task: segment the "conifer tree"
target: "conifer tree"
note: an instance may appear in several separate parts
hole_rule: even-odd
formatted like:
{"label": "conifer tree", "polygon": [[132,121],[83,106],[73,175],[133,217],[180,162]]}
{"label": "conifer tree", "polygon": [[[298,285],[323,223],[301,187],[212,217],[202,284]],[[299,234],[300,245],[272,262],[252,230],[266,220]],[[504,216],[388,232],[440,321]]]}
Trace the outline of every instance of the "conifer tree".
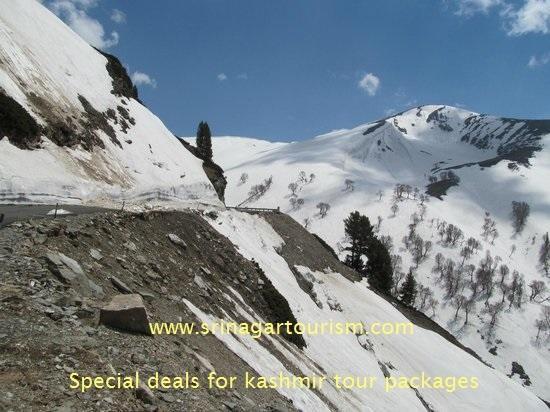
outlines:
{"label": "conifer tree", "polygon": [[346,235],[351,244],[344,249],[351,253],[346,257],[346,264],[359,272],[362,272],[364,267],[363,263],[362,256],[366,255],[369,244],[373,237],[373,228],[367,216],[361,215],[358,211],[354,211],[344,221]]}
{"label": "conifer tree", "polygon": [[411,269],[406,277],[406,278],[401,288],[400,293],[402,303],[408,306],[412,306],[415,302],[417,291],[417,284]]}
{"label": "conifer tree", "polygon": [[196,138],[196,143],[198,155],[201,158],[206,161],[211,161],[213,156],[212,150],[211,133],[209,126],[207,122],[201,121],[198,126]]}
{"label": "conifer tree", "polygon": [[370,286],[383,293],[390,295],[393,282],[392,264],[390,255],[387,249],[381,241],[374,236],[369,243],[366,255],[368,259],[363,272],[367,276]]}

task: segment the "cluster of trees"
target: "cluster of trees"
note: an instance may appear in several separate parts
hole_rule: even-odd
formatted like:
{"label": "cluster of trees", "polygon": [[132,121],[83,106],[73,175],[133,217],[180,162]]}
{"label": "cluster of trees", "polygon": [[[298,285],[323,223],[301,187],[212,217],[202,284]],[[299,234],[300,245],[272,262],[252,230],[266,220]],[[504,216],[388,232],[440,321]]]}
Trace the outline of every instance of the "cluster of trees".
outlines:
{"label": "cluster of trees", "polygon": [[[393,278],[392,295],[401,299],[403,303],[415,307],[424,312],[431,308],[433,317],[439,303],[434,297],[434,293],[431,289],[420,284],[414,277],[414,268],[409,268],[407,275],[402,270],[402,257],[398,254],[391,254],[391,259]],[[392,241],[390,236],[387,236],[389,245],[388,250],[392,250]],[[380,238],[383,240],[384,236]]]}
{"label": "cluster of trees", "polygon": [[[394,186],[393,193],[393,198],[392,205],[390,209],[393,216],[397,216],[396,215],[399,209],[398,203],[405,200],[410,199],[419,201],[419,207],[420,219],[423,221],[426,213],[426,208],[425,203],[429,201],[429,198],[426,194],[420,193],[420,189],[417,187],[412,187],[411,185],[398,183]],[[383,194],[380,190],[377,194],[379,195],[380,200]]]}
{"label": "cluster of trees", "polygon": [[248,196],[249,196],[245,202],[256,200],[257,200],[261,197],[271,188],[273,181],[273,176],[268,177],[270,178],[265,179],[262,183],[252,186],[248,194]]}
{"label": "cluster of trees", "polygon": [[453,224],[450,224],[445,221],[437,221],[437,225],[436,227],[438,236],[439,236],[441,244],[444,246],[453,248],[464,239],[464,234],[462,230],[457,226]]}
{"label": "cluster of trees", "polygon": [[[411,185],[399,183],[395,185],[393,192],[393,197],[395,201],[401,201],[407,199],[411,199],[415,200],[421,197],[420,191],[418,187],[412,187]],[[424,196],[426,195],[421,195]]]}
{"label": "cluster of trees", "polygon": [[[442,285],[445,292],[445,298],[455,309],[455,321],[459,314],[460,310],[464,310],[465,318],[464,325],[468,324],[468,317],[471,310],[475,308],[477,302],[483,302],[484,306],[480,313],[488,315],[488,323],[490,331],[497,323],[500,315],[504,309],[521,308],[526,296],[525,283],[523,276],[517,271],[511,272],[507,265],[501,263],[502,259],[498,256],[493,257],[488,250],[485,256],[480,262],[478,267],[472,264],[465,264],[469,259],[482,248],[478,241],[470,237],[461,251],[463,261],[459,264],[439,253],[435,256],[435,263],[431,271],[438,275],[436,282]],[[534,300],[543,293],[545,287],[533,281],[530,285],[532,290],[530,299]]]}
{"label": "cluster of trees", "polygon": [[316,177],[314,173],[311,173],[308,177],[305,171],[300,171],[297,181],[292,182],[287,186],[290,191],[289,202],[293,211],[298,210],[305,203],[303,199],[298,197],[298,192],[302,190],[303,186],[312,183]]}
{"label": "cluster of trees", "polygon": [[384,244],[375,236],[373,227],[368,218],[357,211],[353,211],[344,221],[346,237],[350,245],[343,249],[349,252],[345,260],[346,264],[367,278],[371,287],[383,293],[390,295],[392,290],[393,280],[392,261],[388,250]]}
{"label": "cluster of trees", "polygon": [[419,216],[416,212],[411,215],[411,224],[409,224],[409,232],[402,240],[406,248],[411,254],[416,268],[424,261],[428,258],[431,251],[433,247],[433,243],[430,241],[425,241],[418,235],[416,230],[418,225],[421,221]]}

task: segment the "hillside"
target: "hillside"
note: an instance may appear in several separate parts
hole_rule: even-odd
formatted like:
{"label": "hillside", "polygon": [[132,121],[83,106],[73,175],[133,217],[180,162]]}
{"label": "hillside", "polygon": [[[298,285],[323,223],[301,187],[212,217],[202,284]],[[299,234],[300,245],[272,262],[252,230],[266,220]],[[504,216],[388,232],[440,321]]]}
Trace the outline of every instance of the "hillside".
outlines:
{"label": "hillside", "polygon": [[[334,258],[317,239],[283,213],[260,216],[234,212],[209,213],[189,212],[108,213],[21,222],[0,230],[0,259],[5,269],[0,274],[0,321],[4,326],[0,339],[3,362],[0,371],[5,396],[0,397],[2,410],[51,410],[57,408],[74,408],[80,410],[140,410],[147,409],[207,411],[214,410],[287,410],[464,411],[475,405],[478,410],[527,411],[547,411],[545,404],[519,385],[454,344],[423,322],[422,326],[366,287],[365,281],[356,282],[356,275]],[[150,322],[271,322],[286,319],[312,325],[333,322],[372,322],[415,323],[412,334],[377,335],[356,333],[303,335],[303,341],[276,335],[263,335],[257,338],[244,334],[227,333],[148,336],[124,329],[139,326],[139,319],[119,317],[116,329],[97,321],[114,297],[141,295]],[[378,379],[371,389],[339,389],[329,380],[320,388],[264,389],[236,387],[232,390],[192,389],[134,390],[91,390],[77,394],[67,387],[69,373],[85,375],[133,374],[137,369],[142,377],[159,372],[164,376],[183,376],[187,371],[204,382],[211,371],[228,376],[250,374],[254,377],[287,376],[370,376]],[[415,377],[423,373],[427,376],[478,378],[478,389],[431,389],[426,387],[384,390],[384,377]]]}
{"label": "hillside", "polygon": [[174,205],[220,204],[213,187],[202,169],[202,162],[187,151],[157,117],[140,102],[135,88],[121,63],[115,57],[95,50],[71,30],[51,12],[35,0],[10,1],[0,0],[0,202],[89,203],[119,207],[121,203],[170,202]]}
{"label": "hillside", "polygon": [[[263,143],[260,147],[256,140],[221,138],[215,140],[214,151],[228,177],[227,204],[260,207],[279,207],[313,232],[318,234],[344,257],[345,240],[343,220],[354,209],[367,215],[390,246],[396,266],[396,282],[412,267],[417,280],[426,288],[417,301],[417,307],[453,333],[460,341],[473,349],[496,368],[516,379],[543,398],[550,399],[549,375],[550,365],[547,334],[537,337],[536,319],[540,319],[543,306],[548,305],[548,291],[530,300],[532,281],[549,282],[538,262],[543,236],[550,228],[550,192],[544,179],[550,175],[549,122],[506,119],[478,114],[447,106],[421,106],[384,120],[294,143]],[[467,323],[463,302],[471,298],[477,272],[488,251],[491,255],[493,287],[490,299],[476,298]],[[530,215],[521,233],[515,233],[510,215],[512,201],[525,202],[530,206]],[[498,232],[496,239],[481,237],[485,212],[489,212]],[[433,271],[438,253],[454,262],[450,273],[440,275]],[[460,253],[470,236],[479,241],[481,247],[464,261]],[[426,256],[414,262],[415,242],[419,236],[424,252],[426,242],[431,242]],[[461,230],[454,245],[447,242],[445,232],[451,223]],[[509,301],[511,284],[522,286],[522,298],[513,304]],[[504,302],[492,325],[486,302],[495,307]],[[519,379],[514,363],[522,366],[529,378]],[[331,207],[323,218],[317,206],[321,201]],[[508,269],[504,282],[500,282],[499,270],[504,264]],[[395,185],[401,186],[396,200]],[[293,183],[294,195],[288,186]],[[412,240],[404,244],[405,236]]]}

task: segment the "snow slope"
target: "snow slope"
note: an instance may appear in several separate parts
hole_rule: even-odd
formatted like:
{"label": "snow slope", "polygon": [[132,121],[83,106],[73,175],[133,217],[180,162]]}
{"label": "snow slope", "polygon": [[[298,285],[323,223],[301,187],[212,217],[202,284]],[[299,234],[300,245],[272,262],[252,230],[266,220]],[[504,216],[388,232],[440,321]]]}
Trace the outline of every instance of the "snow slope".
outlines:
{"label": "snow slope", "polygon": [[[256,340],[248,336],[217,334],[218,338],[262,376],[274,376],[281,371],[285,376],[298,375],[302,376],[321,375],[331,377],[335,375],[358,377],[371,376],[377,378],[371,388],[336,389],[334,382],[327,381],[318,392],[305,388],[278,390],[284,395],[290,398],[300,410],[423,411],[543,411],[548,409],[542,401],[500,372],[490,368],[432,331],[416,327],[411,335],[349,335],[324,334],[304,336],[307,345],[302,352],[267,335],[267,340]],[[329,268],[322,272],[313,272],[305,266],[296,267],[303,275],[313,279],[313,288],[322,307],[317,304],[300,286],[284,258],[277,251],[285,242],[262,217],[227,210],[210,220],[212,227],[231,240],[243,256],[256,261],[273,284],[287,300],[298,322],[308,323],[339,322],[409,322],[406,318],[388,302],[370,290],[365,281],[353,282]],[[443,390],[420,388],[416,391],[410,388],[385,391],[384,376],[419,376],[422,372],[427,376],[455,376],[476,377],[480,380],[478,389]],[[263,321],[232,289],[225,296],[233,300],[237,311],[249,322]],[[187,306],[204,322],[220,321],[187,302]],[[224,321],[242,321],[228,315]],[[339,304],[339,309],[332,309]]]}
{"label": "snow slope", "polygon": [[[0,136],[0,202],[51,202],[117,204],[124,200],[135,203],[162,201],[170,201],[176,204],[220,204],[213,188],[202,169],[202,162],[189,153],[156,116],[134,98],[113,94],[113,79],[107,69],[107,58],[90,46],[40,3],[34,0],[9,1],[0,0],[0,90],[20,104],[43,128],[64,124],[63,133],[87,136],[87,144],[94,147],[86,149],[85,144],[59,145],[42,134],[40,147],[31,150],[15,145],[5,136]],[[104,130],[82,122],[91,111],[106,119],[105,131],[112,127],[114,135],[109,137]],[[87,110],[85,100],[93,108]]]}
{"label": "snow slope", "polygon": [[[501,119],[446,106],[422,106],[384,120],[294,143],[265,143],[259,153],[257,140],[251,140],[247,148],[243,137],[237,140],[238,150],[230,151],[232,138],[214,139],[214,148],[218,161],[226,171],[228,181],[227,204],[274,208],[278,206],[308,228],[322,237],[344,257],[342,248],[345,244],[343,220],[354,209],[367,215],[374,225],[381,218],[379,233],[393,238],[392,254],[402,256],[402,273],[414,266],[411,255],[401,241],[408,232],[412,213],[420,214],[420,200],[407,199],[397,202],[398,210],[395,216],[390,210],[393,200],[393,188],[398,183],[420,188],[424,192],[431,176],[437,176],[447,168],[457,174],[461,181],[439,199],[431,196],[426,204],[426,215],[417,227],[417,232],[424,240],[433,242],[433,249],[428,258],[415,269],[416,280],[431,289],[438,304],[433,308],[423,308],[425,312],[496,368],[507,374],[512,374],[512,361],[523,366],[530,382],[515,375],[511,378],[525,385],[543,399],[550,400],[550,354],[547,338],[534,342],[537,331],[535,323],[544,304],[529,301],[529,283],[535,279],[549,283],[537,263],[543,234],[550,230],[550,192],[546,181],[550,173],[549,131],[548,122]],[[524,276],[526,293],[521,308],[508,308],[508,302],[493,331],[489,329],[489,315],[482,312],[485,306],[483,300],[478,302],[466,326],[464,310],[460,310],[455,320],[456,309],[431,270],[438,252],[460,264],[460,245],[449,247],[439,241],[437,225],[443,221],[457,225],[464,233],[465,239],[472,236],[481,242],[483,249],[466,262],[478,266],[487,251],[502,259],[502,263]],[[511,201],[525,201],[530,205],[531,213],[526,227],[521,234],[514,234],[510,217]],[[485,211],[490,212],[500,234],[493,244],[480,238]],[[258,184],[273,175],[273,183],[263,196],[246,202],[252,186]],[[296,198],[303,199],[303,205],[293,209],[290,203],[291,195],[288,185],[297,181]],[[331,206],[326,217],[322,219],[316,206],[324,201]],[[489,303],[501,301],[502,295],[498,287]],[[461,287],[467,297],[470,282],[465,280]],[[239,179],[244,172],[250,176],[247,183],[242,184]],[[353,190],[346,188],[345,179],[353,180]],[[298,174],[305,171],[306,180],[300,181]]]}

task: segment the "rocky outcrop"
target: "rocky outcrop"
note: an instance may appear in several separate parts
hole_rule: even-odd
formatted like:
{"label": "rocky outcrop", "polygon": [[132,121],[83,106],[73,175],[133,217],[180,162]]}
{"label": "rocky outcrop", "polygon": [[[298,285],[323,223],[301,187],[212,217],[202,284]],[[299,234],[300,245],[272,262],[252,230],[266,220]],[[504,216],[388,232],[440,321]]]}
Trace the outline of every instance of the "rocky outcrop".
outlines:
{"label": "rocky outcrop", "polygon": [[227,184],[227,180],[225,176],[222,168],[211,160],[204,160],[198,151],[196,147],[190,144],[184,140],[176,136],[183,146],[188,150],[196,157],[203,160],[203,169],[207,176],[210,181],[214,187],[219,199],[223,202],[225,202],[225,191]]}
{"label": "rocky outcrop", "polygon": [[40,142],[40,128],[35,120],[20,104],[10,97],[5,94],[4,90],[0,87],[0,139],[7,136],[11,143],[21,149],[26,149],[35,148]]}

